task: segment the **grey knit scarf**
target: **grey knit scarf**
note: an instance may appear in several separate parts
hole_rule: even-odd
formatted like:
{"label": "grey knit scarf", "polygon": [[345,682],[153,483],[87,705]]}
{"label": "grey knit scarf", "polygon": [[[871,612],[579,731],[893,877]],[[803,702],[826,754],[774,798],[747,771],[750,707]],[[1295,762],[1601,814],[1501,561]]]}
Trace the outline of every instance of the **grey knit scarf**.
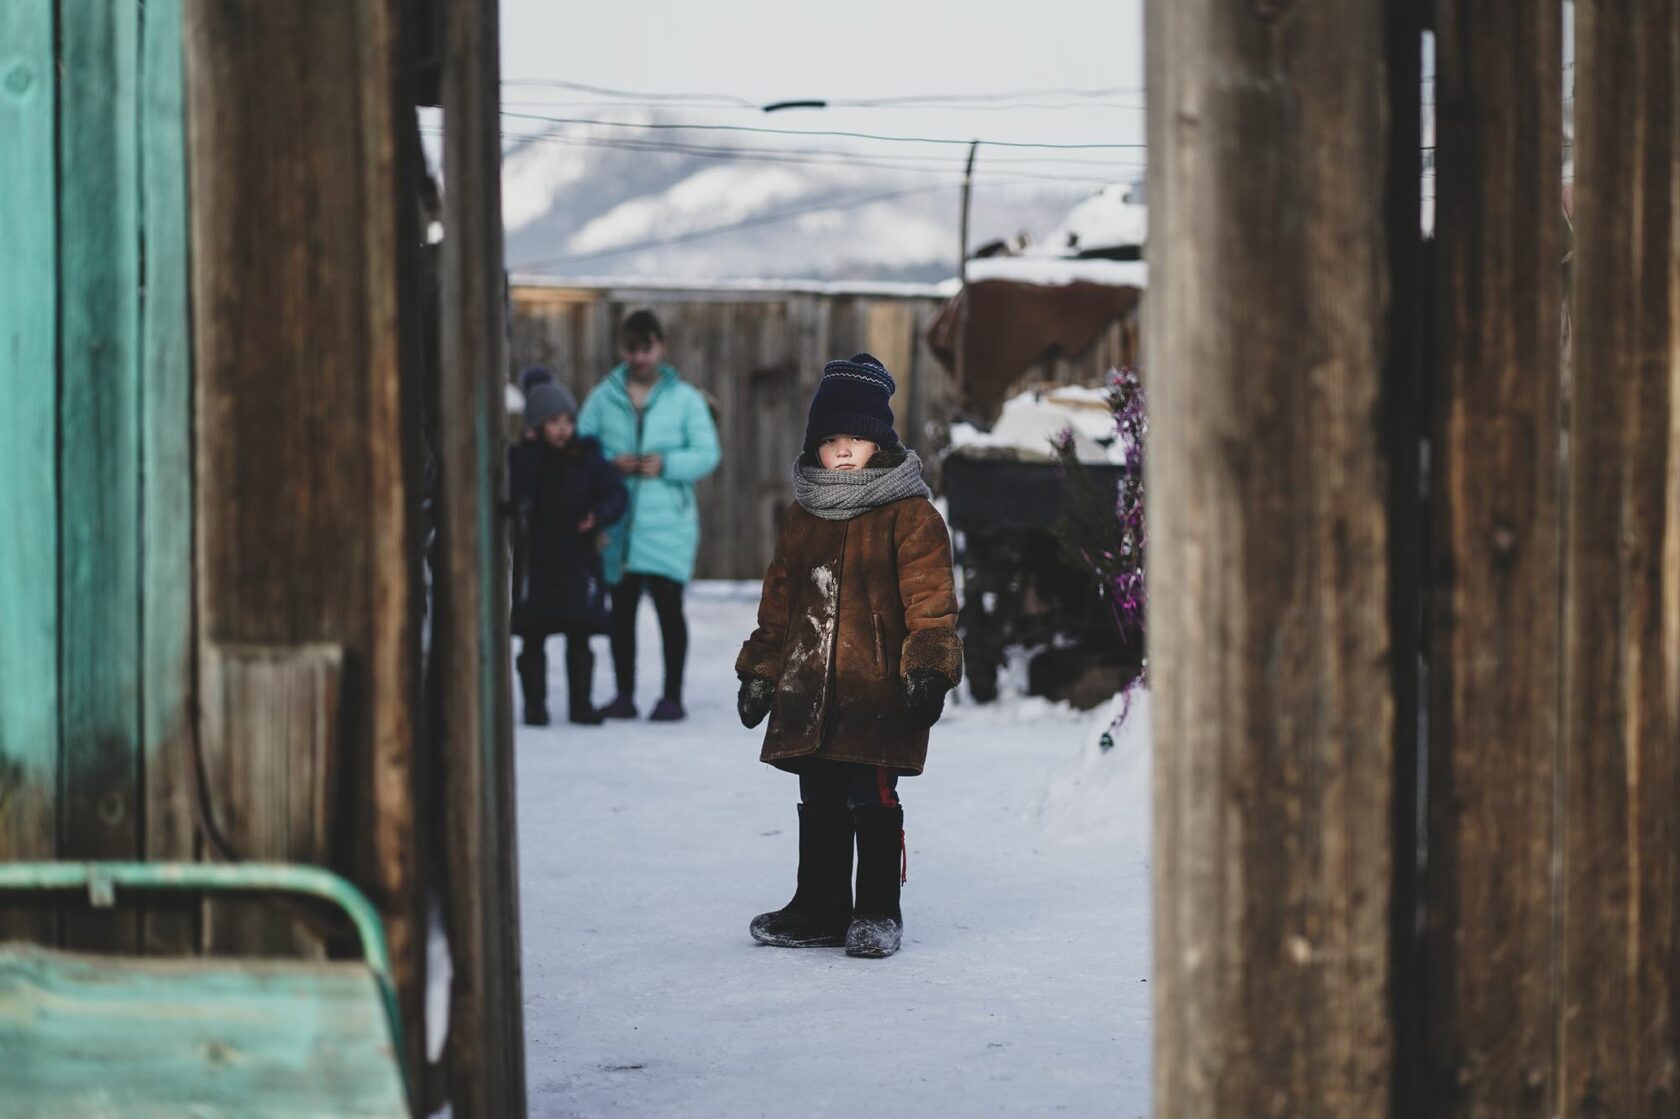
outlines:
{"label": "grey knit scarf", "polygon": [[920,460],[914,452],[907,452],[905,461],[893,468],[838,471],[809,467],[796,462],[793,473],[794,495],[799,504],[815,516],[831,520],[847,520],[876,507],[906,498],[919,496],[931,499],[931,491],[922,478]]}

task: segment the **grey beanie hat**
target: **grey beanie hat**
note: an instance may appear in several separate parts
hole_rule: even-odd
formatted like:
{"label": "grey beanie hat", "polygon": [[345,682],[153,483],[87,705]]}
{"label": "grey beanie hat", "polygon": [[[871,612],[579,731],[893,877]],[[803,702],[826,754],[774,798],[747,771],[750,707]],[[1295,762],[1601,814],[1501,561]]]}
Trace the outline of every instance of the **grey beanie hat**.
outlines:
{"label": "grey beanie hat", "polygon": [[535,428],[542,426],[550,419],[560,414],[577,415],[576,401],[569,389],[555,381],[535,383],[525,397],[524,417],[528,427]]}

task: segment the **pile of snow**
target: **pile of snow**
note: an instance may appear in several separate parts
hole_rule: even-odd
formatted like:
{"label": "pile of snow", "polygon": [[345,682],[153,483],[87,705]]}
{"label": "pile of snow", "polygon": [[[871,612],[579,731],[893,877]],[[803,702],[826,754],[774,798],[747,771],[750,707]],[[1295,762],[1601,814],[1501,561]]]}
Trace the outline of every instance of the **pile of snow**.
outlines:
{"label": "pile of snow", "polygon": [[1104,284],[1111,286],[1146,288],[1148,271],[1146,262],[1030,256],[1013,257],[990,257],[968,262],[967,277],[970,282],[997,280],[1045,286],[1063,286],[1077,282]]}
{"label": "pile of snow", "polygon": [[1073,208],[1056,228],[1030,251],[1032,255],[1060,257],[1086,255],[1107,250],[1143,247],[1147,241],[1148,215],[1142,182],[1106,185]]}
{"label": "pile of snow", "polygon": [[1077,758],[1057,775],[1032,810],[1050,836],[1083,842],[1109,842],[1126,849],[1148,850],[1151,832],[1151,704],[1148,689],[1141,685],[1117,696],[1091,713]]}
{"label": "pile of snow", "polygon": [[1003,406],[998,419],[989,432],[964,421],[951,425],[951,452],[978,457],[999,457],[1030,461],[1053,461],[1056,443],[1070,431],[1078,462],[1124,464],[1127,447],[1117,432],[1105,389],[1079,386],[1063,386],[1048,390],[1028,390],[1010,399]]}

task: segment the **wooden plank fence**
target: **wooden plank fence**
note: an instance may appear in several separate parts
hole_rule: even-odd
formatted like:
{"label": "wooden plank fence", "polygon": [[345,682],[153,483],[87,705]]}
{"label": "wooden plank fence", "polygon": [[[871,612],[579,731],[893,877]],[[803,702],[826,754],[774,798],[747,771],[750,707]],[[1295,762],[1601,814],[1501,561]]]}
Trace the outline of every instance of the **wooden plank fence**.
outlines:
{"label": "wooden plank fence", "polygon": [[1384,38],[1381,7],[1347,2],[1284,8],[1157,0],[1148,8],[1151,218],[1149,336],[1150,684],[1154,698],[1155,1114],[1187,1119],[1381,1116],[1389,1108],[1393,1035],[1388,1008],[1394,706],[1389,667],[1387,475],[1380,441],[1388,286],[1383,184],[1386,98],[1382,67],[1370,64]]}
{"label": "wooden plank fence", "polygon": [[[643,306],[656,311],[666,329],[670,362],[715,400],[724,455],[718,470],[697,487],[702,529],[697,578],[759,579],[770,558],[781,511],[792,497],[790,470],[801,446],[807,409],[826,360],[864,350],[882,358],[900,387],[892,402],[899,435],[926,460],[943,444],[944,431],[958,414],[959,387],[925,342],[927,328],[947,301],[934,285],[863,286],[733,285],[673,287],[515,283],[511,290],[509,376],[532,364],[546,364],[581,399],[618,360],[617,327],[627,313]],[[1117,322],[1083,354],[1055,355],[1023,371],[1012,392],[1031,385],[1100,384],[1108,370],[1126,359],[1133,349],[1129,325]]]}
{"label": "wooden plank fence", "polygon": [[[518,1116],[524,1111],[505,581],[499,574],[502,330],[494,0],[313,0],[276,5],[245,0],[19,0],[0,9],[0,353],[0,524],[0,852],[0,859],[289,859],[342,871],[378,906],[389,939],[414,1098],[462,1116]],[[81,897],[43,906],[0,897],[0,938],[124,954],[333,954],[338,930],[306,907],[181,898],[92,910]],[[414,107],[426,69],[449,90],[448,143],[463,153],[447,199],[449,298],[438,298],[439,270],[425,268],[421,199],[437,196],[421,158]],[[429,1065],[424,1001],[428,904],[443,910],[454,970],[448,1052]],[[424,529],[434,527],[457,583],[480,593],[425,601]],[[444,456],[421,420],[442,414],[452,443]],[[471,703],[425,692],[424,656],[435,688],[461,683]],[[422,607],[452,614],[423,641]],[[453,355],[440,390],[436,339]],[[438,485],[439,460],[457,471]]]}
{"label": "wooden plank fence", "polygon": [[1566,499],[1562,753],[1560,991],[1559,1116],[1651,1118],[1680,1114],[1680,772],[1680,211],[1680,108],[1675,83],[1680,70],[1680,8],[1664,0],[1577,0],[1576,327],[1569,399],[1569,469]]}
{"label": "wooden plank fence", "polygon": [[[1515,6],[1454,0],[1428,8],[1153,1],[1149,9],[1151,172],[1151,677],[1156,696],[1156,1109],[1159,1116],[1672,1117],[1680,1103],[1680,831],[1673,808],[1680,787],[1680,100],[1680,10],[1668,3]],[[1428,248],[1418,230],[1419,35],[1435,31],[1436,225]],[[1574,236],[1565,242],[1564,84],[1578,90]],[[1562,70],[1565,15],[1578,27],[1573,72]],[[1388,632],[1372,609],[1390,584]]]}
{"label": "wooden plank fence", "polygon": [[1560,404],[1561,181],[1561,6],[1446,0],[1437,10],[1437,130],[1438,376],[1431,458],[1436,546],[1431,577],[1427,917],[1427,1107],[1434,1116],[1552,1116],[1555,1089],[1553,999],[1554,834],[1562,644],[1557,603],[1561,584]]}
{"label": "wooden plank fence", "polygon": [[[184,249],[185,182],[178,3],[10,3],[0,15],[0,40],[7,44],[0,94],[8,170],[0,189],[0,232],[9,260],[0,275],[0,378],[14,395],[0,426],[0,510],[8,525],[0,556],[0,854],[5,857],[120,858],[177,856],[192,851],[190,818],[165,806],[183,807],[190,717],[191,539]],[[115,912],[11,910],[0,914],[0,934],[17,933],[74,947],[132,952],[145,946],[167,950],[192,942],[191,912],[179,904]]]}
{"label": "wooden plank fence", "polygon": [[[0,523],[33,529],[0,532],[0,806],[0,857],[43,858],[55,855],[58,830],[59,714],[61,693],[57,460],[59,358],[58,285],[42,278],[57,276],[57,165],[55,153],[58,91],[52,6],[41,4],[0,6],[0,38],[10,53],[0,68],[0,133],[13,156],[0,180],[0,240],[11,263],[0,269],[0,383],[8,387],[8,406],[0,411]],[[56,940],[56,914],[47,909],[0,908],[0,939]]]}

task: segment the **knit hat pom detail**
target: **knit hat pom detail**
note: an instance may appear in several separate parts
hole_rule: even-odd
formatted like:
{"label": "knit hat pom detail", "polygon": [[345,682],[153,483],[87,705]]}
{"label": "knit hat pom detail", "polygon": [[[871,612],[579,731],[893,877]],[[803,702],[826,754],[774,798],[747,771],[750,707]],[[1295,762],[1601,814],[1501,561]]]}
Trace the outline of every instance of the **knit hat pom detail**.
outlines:
{"label": "knit hat pom detail", "polygon": [[804,450],[809,453],[815,452],[822,439],[832,435],[847,435],[872,441],[881,446],[890,446],[899,444],[889,400],[896,391],[896,384],[880,360],[865,351],[846,359],[836,359],[826,363],[809,411]]}
{"label": "knit hat pom detail", "polygon": [[837,377],[859,381],[883,388],[889,398],[896,393],[896,383],[881,361],[867,352],[860,352],[847,359],[835,359],[826,363],[823,370],[823,378]]}

